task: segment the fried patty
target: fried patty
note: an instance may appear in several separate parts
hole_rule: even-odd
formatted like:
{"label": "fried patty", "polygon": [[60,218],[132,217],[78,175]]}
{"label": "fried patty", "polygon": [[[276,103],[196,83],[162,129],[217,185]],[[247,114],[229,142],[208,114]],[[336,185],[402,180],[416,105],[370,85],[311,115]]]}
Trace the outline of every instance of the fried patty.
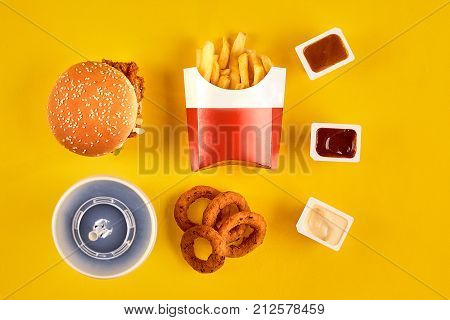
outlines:
{"label": "fried patty", "polygon": [[[138,76],[138,72],[139,68],[135,62],[116,62],[111,60],[103,59],[102,62],[107,64],[116,69],[122,72],[128,79],[133,86],[135,91],[136,97],[139,104],[138,105],[137,119],[142,119],[142,105],[141,100],[142,102],[144,96],[143,94],[145,89],[144,84],[144,77]],[[141,128],[141,120],[136,122],[136,128]],[[137,135],[135,132],[130,132],[129,138],[133,137]]]}

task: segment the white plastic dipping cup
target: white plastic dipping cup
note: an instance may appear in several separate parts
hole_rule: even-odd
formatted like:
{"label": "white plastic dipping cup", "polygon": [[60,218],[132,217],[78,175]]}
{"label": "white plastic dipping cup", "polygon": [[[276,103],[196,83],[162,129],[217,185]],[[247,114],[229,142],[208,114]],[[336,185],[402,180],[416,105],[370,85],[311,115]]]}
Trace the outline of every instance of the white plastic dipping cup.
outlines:
{"label": "white plastic dipping cup", "polygon": [[297,223],[297,231],[301,234],[335,251],[339,251],[354,221],[353,217],[319,200],[315,198],[310,197]]}
{"label": "white plastic dipping cup", "polygon": [[[299,45],[295,49],[300,60],[308,76],[312,81],[327,74],[353,61],[355,57],[341,29],[339,28],[333,28]],[[305,54],[305,48],[331,35],[337,35],[341,40],[347,54],[346,58],[334,64],[333,64],[322,70],[317,72],[313,71],[309,62]]]}

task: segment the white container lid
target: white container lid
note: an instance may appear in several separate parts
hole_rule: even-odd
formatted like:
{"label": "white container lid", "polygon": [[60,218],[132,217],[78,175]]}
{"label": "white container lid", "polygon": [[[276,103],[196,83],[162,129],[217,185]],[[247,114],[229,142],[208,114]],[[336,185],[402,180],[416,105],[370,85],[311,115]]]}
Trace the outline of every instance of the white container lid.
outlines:
{"label": "white container lid", "polygon": [[142,191],[132,184],[116,178],[104,176],[96,176],[79,181],[67,190],[61,198],[55,208],[52,223],[53,238],[57,249],[64,260],[75,270],[90,277],[103,279],[119,277],[130,272],[142,264],[149,255],[156,240],[157,228],[155,211],[150,201]]}

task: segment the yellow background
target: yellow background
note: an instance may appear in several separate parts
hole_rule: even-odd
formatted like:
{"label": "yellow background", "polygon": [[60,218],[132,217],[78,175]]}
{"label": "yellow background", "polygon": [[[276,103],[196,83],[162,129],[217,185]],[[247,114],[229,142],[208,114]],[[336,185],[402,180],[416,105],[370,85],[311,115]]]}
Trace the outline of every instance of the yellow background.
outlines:
{"label": "yellow background", "polygon": [[[295,299],[375,298],[436,299],[450,296],[449,233],[450,158],[449,31],[450,7],[443,8],[373,54],[376,50],[442,5],[445,1],[179,1],[134,2],[130,1],[2,1],[0,5],[1,37],[0,43],[1,71],[1,129],[0,297],[23,299]],[[355,164],[321,163],[310,160],[308,140],[300,147],[310,172],[301,169],[300,161],[288,161],[294,168],[271,173],[263,169],[250,174],[236,167],[196,173],[178,172],[174,169],[174,152],[161,156],[157,172],[143,172],[138,138],[129,142],[119,157],[86,158],[74,155],[62,148],[51,135],[46,118],[47,98],[54,82],[65,69],[83,59],[76,51],[93,60],[104,58],[137,61],[147,84],[146,96],[154,102],[144,101],[144,124],[157,127],[181,125],[176,118],[158,108],[156,103],[184,121],[185,117],[182,68],[194,65],[195,49],[207,40],[244,30],[249,36],[248,46],[270,56],[276,65],[287,67],[286,109],[317,90],[321,89],[284,115],[284,126],[304,127],[314,121],[361,124],[363,128],[361,163]],[[52,211],[60,196],[77,180],[97,174],[113,175],[130,181],[144,190],[153,201],[158,220],[158,237],[153,252],[143,265],[132,273],[114,280],[97,280],[81,275],[62,262],[53,242],[51,232]],[[268,233],[264,244],[248,256],[237,260],[228,259],[221,270],[211,275],[197,274],[184,262],[179,249],[180,232],[172,217],[173,204],[181,192],[198,183],[243,193],[254,211],[264,215],[268,223]],[[334,26],[342,28],[356,56],[355,62],[316,81],[308,79],[294,51],[296,45]],[[298,234],[295,225],[308,196],[314,196],[352,215],[355,222],[340,252],[335,252]],[[284,157],[295,151],[296,145],[285,138],[281,149]],[[187,163],[186,154],[182,154],[180,162]],[[187,144],[184,136],[180,150]]]}

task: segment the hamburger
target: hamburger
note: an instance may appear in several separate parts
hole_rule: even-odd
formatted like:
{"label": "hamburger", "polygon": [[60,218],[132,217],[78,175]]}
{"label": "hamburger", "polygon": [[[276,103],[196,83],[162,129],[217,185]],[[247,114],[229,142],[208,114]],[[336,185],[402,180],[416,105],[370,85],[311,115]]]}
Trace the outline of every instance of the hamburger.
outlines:
{"label": "hamburger", "polygon": [[138,66],[133,62],[126,63],[104,60],[100,62],[89,61],[76,64],[72,66],[60,76],[50,94],[48,105],[48,119],[53,135],[65,148],[79,155],[95,157],[111,153],[118,153],[127,139],[143,133],[142,124],[142,103],[144,87],[143,77],[138,76]]}

